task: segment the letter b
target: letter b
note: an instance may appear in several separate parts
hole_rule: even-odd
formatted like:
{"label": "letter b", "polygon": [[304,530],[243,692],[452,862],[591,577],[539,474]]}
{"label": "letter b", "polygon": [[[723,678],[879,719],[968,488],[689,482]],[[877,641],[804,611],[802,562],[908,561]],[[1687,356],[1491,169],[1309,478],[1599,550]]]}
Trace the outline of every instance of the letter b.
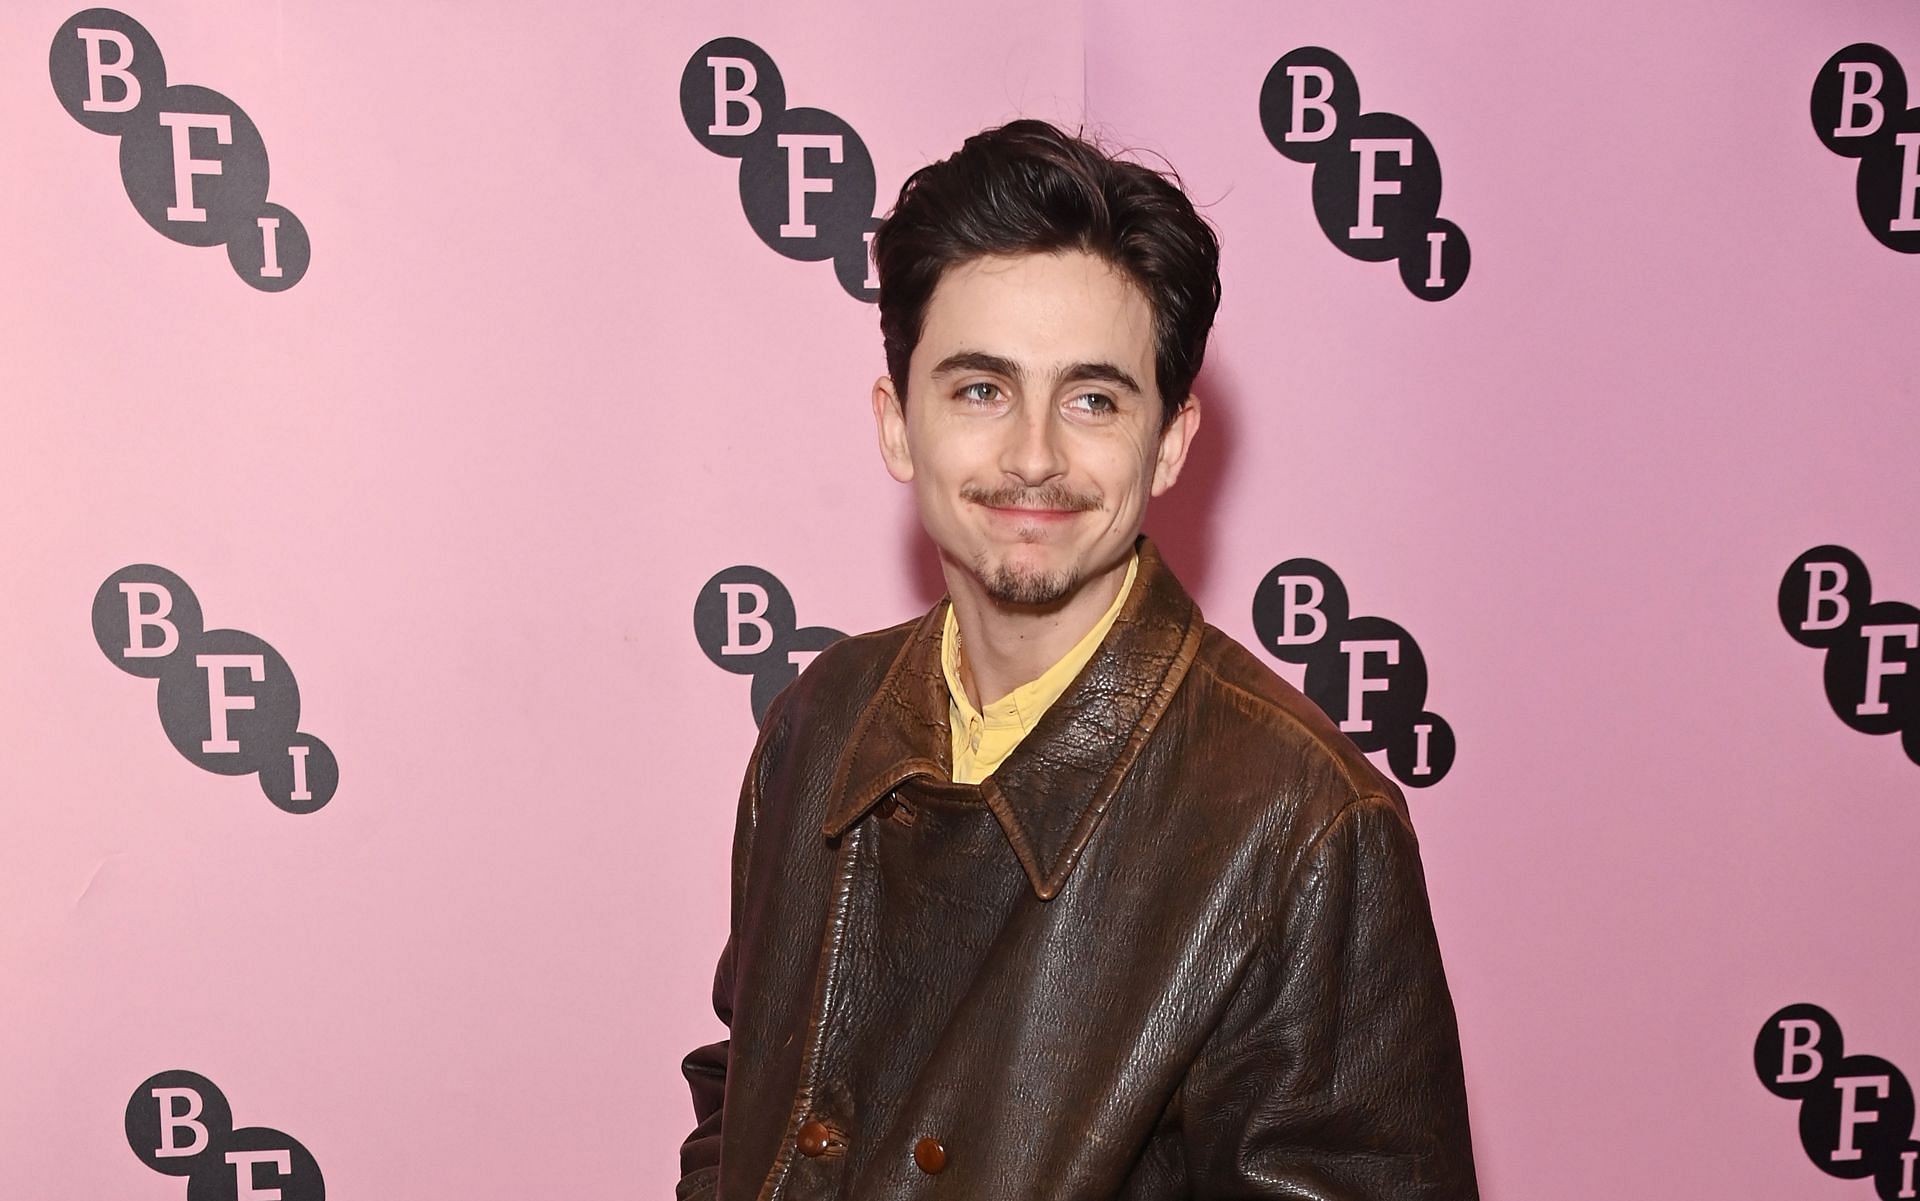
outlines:
{"label": "letter b", "polygon": [[[1321,607],[1326,595],[1325,585],[1317,578],[1310,576],[1280,576],[1275,579],[1283,594],[1281,629],[1272,639],[1276,647],[1317,643],[1327,632],[1329,622]],[[1306,630],[1302,630],[1300,619],[1305,619]]]}
{"label": "letter b", "polygon": [[1823,1089],[1831,1075],[1831,1065],[1845,1055],[1839,1028],[1832,1016],[1820,1006],[1805,1003],[1786,1006],[1770,1016],[1761,1026],[1754,1045],[1754,1066],[1759,1080],[1771,1092],[1783,1098],[1804,1099]]}
{"label": "letter b", "polygon": [[191,1071],[169,1070],[147,1078],[131,1094],[125,1112],[124,1128],[130,1149],[147,1166],[165,1175],[191,1176],[210,1162],[216,1163],[232,1133],[231,1111],[222,1091],[209,1080]]}
{"label": "letter b", "polygon": [[1798,1084],[1813,1080],[1823,1071],[1824,1061],[1818,1048],[1820,1036],[1819,1024],[1811,1019],[1788,1019],[1778,1022],[1782,1040],[1780,1070],[1774,1077],[1775,1084]]}
{"label": "letter b", "polygon": [[1759,1080],[1771,1093],[1784,1098],[1802,1100],[1824,1089],[1832,1074],[1832,1065],[1845,1055],[1840,1030],[1832,1016],[1820,1006],[1802,1003],[1786,1006],[1768,1017],[1761,1026],[1754,1045],[1754,1066]]}
{"label": "letter b", "polygon": [[1808,647],[1831,648],[1853,636],[1872,595],[1869,571],[1859,557],[1849,549],[1832,544],[1815,547],[1799,555],[1786,570],[1780,582],[1777,597],[1777,612],[1785,630],[1798,642]]}
{"label": "letter b", "polygon": [[[99,113],[125,113],[139,106],[142,94],[141,84],[130,68],[136,55],[132,41],[125,33],[110,29],[80,28],[75,33],[85,44],[87,75],[86,97],[82,105],[84,111]],[[108,99],[104,82],[109,76],[115,80],[121,94],[118,99]],[[103,44],[115,47],[115,56],[110,63],[102,54]]]}
{"label": "letter b", "polygon": [[1328,565],[1310,558],[1294,558],[1281,563],[1266,574],[1255,589],[1252,606],[1252,622],[1260,645],[1284,662],[1304,663],[1331,653],[1331,637],[1337,635],[1348,620],[1348,598],[1342,581]]}
{"label": "letter b", "polygon": [[165,88],[165,65],[151,35],[136,21],[120,12],[92,7],[70,17],[55,34],[48,56],[50,82],[61,105],[78,123],[94,132],[119,135],[146,119],[153,98]]}
{"label": "letter b", "polygon": [[[209,1137],[207,1126],[198,1119],[204,1110],[204,1102],[199,1092],[191,1088],[155,1088],[150,1091],[159,1106],[160,1141],[153,1153],[158,1158],[176,1158],[196,1155],[207,1148]],[[189,1133],[191,1141],[184,1146],[177,1140],[181,1130]]]}
{"label": "letter b", "polygon": [[[1338,117],[1329,100],[1334,91],[1334,77],[1329,69],[1323,66],[1298,65],[1285,68],[1293,86],[1291,102],[1292,124],[1283,136],[1286,142],[1319,142],[1331,136],[1337,127]],[[1306,128],[1306,115],[1312,112],[1318,125],[1310,130]]]}
{"label": "letter b", "polygon": [[1847,621],[1852,609],[1844,593],[1848,580],[1846,564],[1834,562],[1810,562],[1802,566],[1808,576],[1806,614],[1799,627],[1802,632],[1836,629]]}
{"label": "letter b", "polygon": [[[172,594],[163,586],[151,583],[123,582],[118,587],[127,599],[128,642],[121,654],[128,658],[162,658],[173,653],[180,641],[178,627],[166,618],[173,608]],[[148,645],[144,632],[150,628],[158,629],[161,635],[156,643]],[[154,602],[152,609],[144,609],[143,605],[148,598]]]}
{"label": "letter b", "polygon": [[[1843,77],[1839,123],[1832,131],[1835,138],[1856,138],[1870,136],[1882,126],[1885,120],[1885,107],[1878,97],[1885,84],[1885,73],[1878,64],[1871,62],[1841,62],[1837,68]],[[1864,118],[1856,122],[1856,115]]]}
{"label": "letter b", "polygon": [[764,142],[785,112],[784,84],[777,66],[760,46],[741,38],[725,37],[711,40],[694,51],[685,64],[680,81],[680,108],[689,132],[710,152],[739,159]]}
{"label": "letter b", "polygon": [[735,674],[755,674],[776,656],[782,639],[796,628],[795,611],[789,590],[776,576],[757,566],[739,565],[719,571],[702,586],[694,605],[695,635],[703,651],[715,665]]}
{"label": "letter b", "polygon": [[[751,134],[761,126],[764,120],[763,106],[754,94],[759,72],[751,59],[717,55],[707,57],[706,62],[713,74],[713,119],[706,129],[710,136],[740,137]],[[741,118],[738,122],[731,120],[731,112],[736,107],[741,110]],[[737,76],[739,86],[729,86],[729,80]]]}
{"label": "letter b", "polygon": [[1264,133],[1277,151],[1296,162],[1314,162],[1345,143],[1345,127],[1359,112],[1359,91],[1351,69],[1334,52],[1315,46],[1297,48],[1279,59],[1268,72],[1259,97],[1259,114]]}
{"label": "letter b", "polygon": [[1890,129],[1907,107],[1907,82],[1898,60],[1884,47],[1870,43],[1854,43],[1831,55],[1815,77],[1811,93],[1810,118],[1815,133],[1828,150],[1845,157],[1861,158],[1886,141]]}
{"label": "letter b", "polygon": [[[727,601],[726,637],[721,646],[721,654],[731,656],[759,654],[771,647],[775,632],[765,616],[771,602],[768,593],[763,586],[751,583],[721,584],[721,590]],[[750,627],[753,632],[752,641],[745,640],[741,634]]]}
{"label": "letter b", "polygon": [[107,578],[95,593],[91,616],[96,642],[110,663],[129,674],[145,678],[157,678],[178,658],[182,647],[195,645],[203,632],[201,609],[192,589],[175,573],[151,564],[137,564],[120,569]]}

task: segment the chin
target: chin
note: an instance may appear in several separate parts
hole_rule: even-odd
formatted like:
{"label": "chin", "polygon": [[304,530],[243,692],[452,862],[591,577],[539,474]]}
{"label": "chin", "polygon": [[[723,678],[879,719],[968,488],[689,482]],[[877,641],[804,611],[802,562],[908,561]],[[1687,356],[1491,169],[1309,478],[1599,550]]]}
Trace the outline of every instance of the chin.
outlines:
{"label": "chin", "polygon": [[1055,604],[1071,596],[1082,583],[1081,572],[1070,566],[1028,561],[1030,557],[1016,554],[1002,556],[995,562],[987,553],[977,557],[973,568],[988,597],[1001,604],[1037,607]]}
{"label": "chin", "polygon": [[1065,600],[1076,590],[1079,582],[1076,577],[1066,573],[1050,574],[1025,574],[1001,572],[984,579],[985,591],[991,599],[1001,604],[1028,607],[1045,607]]}

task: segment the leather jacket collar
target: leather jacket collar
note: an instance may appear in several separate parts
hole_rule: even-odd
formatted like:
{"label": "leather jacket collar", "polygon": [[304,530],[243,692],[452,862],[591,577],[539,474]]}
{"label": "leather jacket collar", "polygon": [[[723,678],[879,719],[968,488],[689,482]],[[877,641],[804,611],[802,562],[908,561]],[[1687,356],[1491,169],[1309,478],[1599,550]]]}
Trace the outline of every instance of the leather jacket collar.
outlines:
{"label": "leather jacket collar", "polygon": [[940,638],[948,602],[944,599],[920,620],[857,721],[839,763],[823,833],[837,839],[890,791],[916,778],[959,796],[977,796],[997,818],[1039,898],[1051,899],[1063,886],[1116,791],[1165,710],[1197,653],[1204,627],[1200,611],[1162,561],[1150,540],[1142,536],[1137,543],[1141,566],[1133,590],[1094,657],[997,771],[977,787],[950,783],[949,697],[940,663]]}

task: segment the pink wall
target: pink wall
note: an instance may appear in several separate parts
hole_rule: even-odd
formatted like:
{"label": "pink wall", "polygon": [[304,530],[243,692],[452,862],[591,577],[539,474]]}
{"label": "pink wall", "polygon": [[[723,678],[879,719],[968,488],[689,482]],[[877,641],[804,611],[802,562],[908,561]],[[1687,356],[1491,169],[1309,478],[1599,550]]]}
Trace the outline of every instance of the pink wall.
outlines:
{"label": "pink wall", "polygon": [[[715,670],[692,633],[693,599],[717,570],[757,564],[788,586],[801,624],[852,631],[897,622],[935,598],[908,498],[879,467],[865,398],[881,362],[873,308],[847,297],[829,264],[780,258],[749,229],[731,162],[690,138],[676,91],[690,54],[713,37],[746,37],[778,63],[789,103],[841,116],[871,151],[882,209],[906,173],[982,126],[1033,114],[1165,154],[1222,232],[1226,297],[1202,388],[1209,414],[1196,466],[1149,523],[1215,623],[1252,645],[1251,598],[1275,563],[1310,556],[1338,570],[1357,613],[1386,615],[1416,637],[1459,756],[1442,782],[1410,791],[1461,1022],[1486,1197],[1867,1198],[1873,1184],[1822,1175],[1796,1141],[1796,1107],[1762,1087],[1753,1045],[1770,1013],[1795,1002],[1829,1009],[1856,1051],[1920,1072],[1912,915],[1920,905],[1920,769],[1898,742],[1847,729],[1822,693],[1822,658],[1783,629],[1775,594],[1796,555],[1837,542],[1872,569],[1874,599],[1920,603],[1912,482],[1920,416],[1911,362],[1920,262],[1871,238],[1855,205],[1855,167],[1815,137],[1808,100],[1823,63],[1850,42],[1878,43],[1920,78],[1920,15],[1899,0],[1792,6],[1638,0],[1599,12],[1495,0],[1440,6],[1269,3],[892,6],[259,3],[127,0],[166,58],[168,82],[212,86],[245,108],[272,159],[270,199],[297,214],[313,245],[308,274],[277,296],[246,287],[221,251],[169,242],[130,205],[113,137],[76,124],[50,86],[48,49],[75,6],[24,0],[0,12],[0,405],[0,597],[0,814],[0,1155],[13,1197],[181,1196],[131,1153],[121,1120],[136,1085],[176,1067],[216,1081],[237,1121],[295,1135],[338,1197],[666,1195],[689,1114],[677,1057],[718,1034],[704,1001],[725,921],[725,858],[738,776],[754,734],[746,678]],[[314,814],[283,813],[252,779],[200,771],[168,743],[150,681],[115,670],[88,632],[95,590],[118,568],[150,562],[180,575],[215,626],[263,637],[298,675],[301,724],[338,757],[339,792]],[[1472,275],[1450,300],[1416,300],[1392,266],[1343,256],[1315,223],[1309,166],[1280,156],[1262,133],[1257,100],[1269,67],[1299,46],[1328,47],[1354,71],[1367,110],[1403,114],[1430,139],[1445,174],[1440,210],[1472,238]]]}

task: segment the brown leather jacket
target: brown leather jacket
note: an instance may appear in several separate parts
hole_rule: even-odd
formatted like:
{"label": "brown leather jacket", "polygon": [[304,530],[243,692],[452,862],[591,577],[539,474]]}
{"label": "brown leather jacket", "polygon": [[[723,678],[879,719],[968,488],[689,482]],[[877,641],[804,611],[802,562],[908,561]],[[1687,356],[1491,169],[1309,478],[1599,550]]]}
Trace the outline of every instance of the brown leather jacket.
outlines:
{"label": "brown leather jacket", "polygon": [[1091,663],[1000,768],[978,787],[949,782],[948,698],[938,658],[944,604],[916,622],[840,642],[824,652],[770,709],[744,784],[734,845],[732,931],[715,983],[715,1006],[731,1037],[686,1058],[698,1125],[683,1146],[680,1199],[961,1197],[976,1201],[1134,1198],[1475,1199],[1477,1194],[1455,1021],[1432,926],[1417,846],[1400,793],[1307,700],[1203,618],[1145,539],[1137,584]]}

